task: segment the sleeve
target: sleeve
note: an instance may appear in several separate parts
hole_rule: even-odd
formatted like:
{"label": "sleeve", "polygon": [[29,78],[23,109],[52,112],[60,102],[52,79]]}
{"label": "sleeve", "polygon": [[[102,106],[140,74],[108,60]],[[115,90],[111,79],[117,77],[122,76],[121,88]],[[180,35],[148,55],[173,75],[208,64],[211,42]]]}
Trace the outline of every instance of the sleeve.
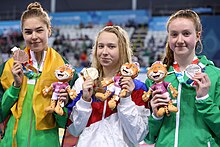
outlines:
{"label": "sleeve", "polygon": [[2,115],[2,109],[1,105],[2,101],[2,97],[4,93],[5,92],[1,83],[1,77],[5,64],[6,63],[4,63],[0,65],[0,123],[4,121],[4,118],[3,120],[1,113]]}
{"label": "sleeve", "polygon": [[10,110],[11,108],[18,99],[19,94],[20,90],[20,88],[17,88],[13,86],[11,86],[11,87],[7,89],[3,95],[2,99],[1,106],[2,111],[1,116],[3,120],[8,116],[8,113],[9,115],[11,111]]}
{"label": "sleeve", "polygon": [[163,119],[155,119],[155,117],[153,117],[152,113],[151,116],[150,115],[148,124],[149,128],[149,132],[145,138],[144,141],[148,144],[154,144],[156,141],[160,128],[161,124],[162,126]]}
{"label": "sleeve", "polygon": [[91,102],[88,102],[84,101],[81,97],[77,102],[75,106],[73,108],[71,113],[70,118],[72,122],[68,128],[68,130],[72,135],[77,137],[77,135],[78,137],[81,133],[85,128],[87,124],[89,119],[92,112]]}
{"label": "sleeve", "polygon": [[59,128],[65,128],[66,126],[67,121],[68,117],[68,112],[67,108],[64,107],[63,109],[64,113],[64,115],[61,115],[63,116],[56,114],[58,113],[53,113],[56,120],[56,122]]}
{"label": "sleeve", "polygon": [[[195,101],[196,109],[197,107],[198,112],[202,115],[203,119],[205,122],[218,138],[220,138],[220,108],[219,110],[220,106],[220,74],[219,72],[215,74],[216,76],[217,74],[217,79],[216,77],[214,81],[210,75],[209,78],[212,79],[211,82],[211,86],[207,98],[204,99],[200,98],[202,99],[197,98]],[[214,78],[214,74],[213,76]]]}
{"label": "sleeve", "polygon": [[145,106],[144,105],[140,106],[137,106],[131,99],[131,97],[126,97],[128,98],[122,98],[120,99],[120,103],[117,108],[118,112],[118,115],[120,120],[123,125],[123,128],[127,136],[132,143],[137,144],[142,141],[147,134],[148,132],[148,118],[150,114],[150,110],[145,108]]}

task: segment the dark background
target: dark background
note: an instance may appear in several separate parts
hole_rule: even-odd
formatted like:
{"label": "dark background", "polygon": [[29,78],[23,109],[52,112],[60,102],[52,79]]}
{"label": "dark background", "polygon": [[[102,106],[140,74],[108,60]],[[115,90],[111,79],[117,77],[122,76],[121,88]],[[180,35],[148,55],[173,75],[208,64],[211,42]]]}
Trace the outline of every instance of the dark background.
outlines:
{"label": "dark background", "polygon": [[[175,11],[180,9],[189,8],[211,8],[212,10],[213,11],[207,14],[212,15],[219,15],[220,13],[220,1],[218,0],[136,0],[137,4],[136,9],[142,9],[151,10],[152,14],[153,15],[157,15],[161,16],[165,15],[169,15]],[[85,11],[106,10],[128,10],[132,9],[132,0],[55,0],[56,2],[55,12],[79,11]],[[22,13],[26,8],[29,3],[35,1],[25,0],[0,0],[1,4],[0,13],[0,20],[18,20],[20,17]],[[41,3],[44,8],[49,12],[51,12],[51,1],[53,0],[36,0]]]}

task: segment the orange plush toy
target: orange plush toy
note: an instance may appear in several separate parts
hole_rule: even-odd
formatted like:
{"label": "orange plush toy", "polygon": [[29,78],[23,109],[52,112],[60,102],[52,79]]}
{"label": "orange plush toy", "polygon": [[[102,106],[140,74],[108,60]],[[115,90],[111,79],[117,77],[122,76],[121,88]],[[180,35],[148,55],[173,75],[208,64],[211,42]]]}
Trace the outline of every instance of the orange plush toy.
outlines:
{"label": "orange plush toy", "polygon": [[[147,77],[151,80],[155,82],[155,84],[154,84],[149,88],[148,92],[144,92],[143,96],[142,97],[143,101],[147,102],[150,97],[152,92],[152,91],[157,90],[159,90],[158,89],[162,91],[161,94],[163,94],[170,98],[170,96],[167,89],[169,88],[173,97],[176,98],[178,94],[177,90],[170,84],[172,83],[166,82],[164,80],[167,75],[167,72],[166,65],[159,61],[156,61],[155,64],[154,62],[150,68],[148,68]],[[170,99],[167,106],[161,107],[159,109],[156,116],[161,117],[166,113],[167,116],[171,115],[170,114],[170,112],[176,112],[178,111],[177,107],[176,107],[172,104],[172,100]]]}
{"label": "orange plush toy", "polygon": [[42,92],[45,97],[49,92],[53,90],[53,94],[51,100],[51,104],[44,110],[48,113],[52,113],[55,111],[57,114],[62,115],[64,114],[62,107],[64,107],[64,103],[63,100],[59,100],[58,97],[59,90],[64,89],[67,91],[71,99],[74,99],[76,96],[77,95],[75,90],[71,90],[71,89],[68,83],[73,77],[74,72],[75,72],[70,65],[66,64],[65,65],[58,67],[59,68],[55,71],[55,75],[58,80],[58,82],[55,82],[50,85],[50,87],[45,86],[45,87]]}
{"label": "orange plush toy", "polygon": [[97,98],[103,101],[107,99],[109,97],[114,93],[114,94],[111,99],[108,103],[110,109],[111,107],[112,111],[116,106],[116,103],[119,99],[119,97],[126,97],[127,93],[127,89],[121,89],[120,82],[121,77],[130,77],[134,79],[138,74],[140,70],[139,69],[139,64],[137,63],[126,63],[122,65],[120,69],[120,73],[114,77],[113,78],[113,79],[109,81],[104,81],[106,80],[101,81],[102,86],[105,87],[109,86],[108,87],[105,93],[102,93],[98,92],[95,94],[96,98]]}

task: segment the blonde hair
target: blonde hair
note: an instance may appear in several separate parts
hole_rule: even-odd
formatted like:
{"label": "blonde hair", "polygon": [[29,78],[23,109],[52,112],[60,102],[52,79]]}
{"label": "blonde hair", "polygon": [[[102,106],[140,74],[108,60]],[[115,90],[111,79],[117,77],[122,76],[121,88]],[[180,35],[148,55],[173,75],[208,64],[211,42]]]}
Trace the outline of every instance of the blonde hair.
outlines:
{"label": "blonde hair", "polygon": [[43,9],[40,3],[38,2],[33,2],[35,3],[31,3],[27,6],[27,10],[24,11],[21,17],[21,30],[23,30],[23,24],[26,19],[33,17],[37,17],[41,18],[44,23],[45,23],[48,29],[49,29],[51,28],[51,24],[50,19],[47,12],[43,10]]}
{"label": "blonde hair", "polygon": [[[184,18],[189,19],[193,21],[195,27],[196,33],[202,33],[202,25],[199,17],[197,13],[191,10],[187,9],[185,10],[180,10],[170,16],[169,20],[168,20],[166,28],[167,28],[167,32],[169,33],[169,30],[168,29],[170,24],[174,19],[179,18]],[[169,67],[173,64],[174,60],[174,54],[172,50],[170,48],[168,42],[166,44],[166,53],[165,57],[163,61],[163,63],[167,65],[167,69],[169,69]],[[203,46],[201,40],[202,39],[199,39],[196,45],[195,49],[196,49],[200,47],[200,52],[199,52],[200,54],[203,49]]]}
{"label": "blonde hair", "polygon": [[[113,33],[118,37],[119,53],[119,67],[121,67],[121,65],[127,62],[130,63],[132,62],[131,55],[132,57],[132,50],[130,46],[130,41],[127,32],[119,26],[106,26],[99,32],[96,38],[95,44],[93,48],[93,52],[92,67],[95,67],[99,72],[101,78],[103,75],[103,70],[102,66],[99,62],[97,58],[97,53],[98,39],[101,33],[104,32],[108,32]],[[119,68],[118,71],[120,70]]]}

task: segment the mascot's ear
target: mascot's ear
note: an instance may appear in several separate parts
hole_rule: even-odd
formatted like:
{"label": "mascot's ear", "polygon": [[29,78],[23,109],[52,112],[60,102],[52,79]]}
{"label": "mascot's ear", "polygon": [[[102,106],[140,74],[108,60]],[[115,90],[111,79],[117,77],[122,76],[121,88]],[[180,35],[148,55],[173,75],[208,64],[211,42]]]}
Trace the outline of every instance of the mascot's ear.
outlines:
{"label": "mascot's ear", "polygon": [[140,71],[140,64],[138,62],[134,62],[134,63],[138,68]]}

